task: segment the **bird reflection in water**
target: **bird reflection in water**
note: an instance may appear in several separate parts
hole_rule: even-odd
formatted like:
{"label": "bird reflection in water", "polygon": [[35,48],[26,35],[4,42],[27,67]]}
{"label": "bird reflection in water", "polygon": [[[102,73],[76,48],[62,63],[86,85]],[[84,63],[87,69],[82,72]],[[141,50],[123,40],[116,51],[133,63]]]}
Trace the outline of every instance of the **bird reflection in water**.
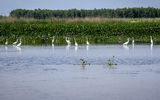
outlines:
{"label": "bird reflection in water", "polygon": [[75,46],[75,52],[77,52],[78,48],[78,46]]}
{"label": "bird reflection in water", "polygon": [[87,45],[86,48],[87,51],[89,51],[89,45]]}
{"label": "bird reflection in water", "polygon": [[67,45],[66,48],[67,51],[69,51],[70,47],[70,45]]}
{"label": "bird reflection in water", "polygon": [[127,45],[123,45],[123,48],[127,50],[129,50],[129,47]]}

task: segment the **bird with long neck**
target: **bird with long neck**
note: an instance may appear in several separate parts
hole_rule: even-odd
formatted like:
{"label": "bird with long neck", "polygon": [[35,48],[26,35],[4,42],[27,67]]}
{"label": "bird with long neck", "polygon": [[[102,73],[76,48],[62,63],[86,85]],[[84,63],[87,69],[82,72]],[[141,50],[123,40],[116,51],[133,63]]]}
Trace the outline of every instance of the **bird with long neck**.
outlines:
{"label": "bird with long neck", "polygon": [[78,43],[77,43],[75,38],[74,37],[75,42],[75,46],[78,46]]}
{"label": "bird with long neck", "polygon": [[150,38],[151,45],[153,45],[153,40],[151,35]]}
{"label": "bird with long neck", "polygon": [[133,37],[132,41],[132,45],[134,45],[134,41],[135,42]]}
{"label": "bird with long neck", "polygon": [[15,45],[18,43],[18,39],[12,44]]}
{"label": "bird with long neck", "polygon": [[86,44],[89,45],[90,44],[87,37],[86,39]]}
{"label": "bird with long neck", "polygon": [[6,39],[5,45],[8,45],[8,39]]}
{"label": "bird with long neck", "polygon": [[21,39],[20,38],[20,43],[16,45],[18,46],[16,47],[20,47],[22,43]]}
{"label": "bird with long neck", "polygon": [[54,44],[55,37],[53,36],[52,40],[52,44]]}
{"label": "bird with long neck", "polygon": [[129,43],[129,39],[128,37],[127,42],[123,43],[123,45],[127,45]]}
{"label": "bird with long neck", "polygon": [[66,41],[68,45],[71,45],[71,43],[69,39],[69,38],[66,37]]}

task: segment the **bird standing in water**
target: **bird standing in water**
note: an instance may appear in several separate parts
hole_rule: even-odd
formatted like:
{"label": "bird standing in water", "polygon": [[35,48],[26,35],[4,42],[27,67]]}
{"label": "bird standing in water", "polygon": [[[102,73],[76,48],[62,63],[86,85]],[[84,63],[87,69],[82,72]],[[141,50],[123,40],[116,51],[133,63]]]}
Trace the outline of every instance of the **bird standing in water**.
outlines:
{"label": "bird standing in water", "polygon": [[153,45],[153,40],[151,35],[150,38],[151,45]]}
{"label": "bird standing in water", "polygon": [[129,39],[128,37],[127,42],[123,43],[123,45],[127,45],[129,43]]}
{"label": "bird standing in water", "polygon": [[71,45],[71,43],[69,39],[69,38],[66,37],[66,41],[68,45]]}
{"label": "bird standing in water", "polygon": [[12,44],[15,45],[18,43],[18,39]]}
{"label": "bird standing in water", "polygon": [[21,39],[20,38],[20,43],[16,45],[18,46],[16,47],[20,47],[22,43]]}
{"label": "bird standing in water", "polygon": [[8,45],[8,39],[6,39],[5,45]]}
{"label": "bird standing in water", "polygon": [[77,43],[75,38],[74,37],[75,42],[75,46],[78,46],[78,43]]}
{"label": "bird standing in water", "polygon": [[86,39],[86,44],[89,45],[90,44],[88,40],[88,38],[86,38],[87,40]]}
{"label": "bird standing in water", "polygon": [[132,45],[134,45],[134,41],[135,42],[133,37],[132,41]]}

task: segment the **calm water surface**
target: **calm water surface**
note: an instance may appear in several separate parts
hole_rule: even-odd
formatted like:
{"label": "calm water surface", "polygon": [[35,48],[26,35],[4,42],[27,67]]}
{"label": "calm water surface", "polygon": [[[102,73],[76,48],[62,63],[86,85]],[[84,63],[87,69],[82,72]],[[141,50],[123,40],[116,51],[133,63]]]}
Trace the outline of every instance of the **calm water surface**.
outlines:
{"label": "calm water surface", "polygon": [[[99,100],[160,100],[160,46],[158,45],[152,47],[149,45],[139,45],[124,47],[120,45],[92,45],[88,46],[82,45],[78,47],[70,46],[23,46],[19,48],[12,46],[5,46],[1,45],[0,48],[0,100]],[[114,66],[109,66],[105,63],[110,59],[114,59],[112,60],[118,65]],[[82,67],[80,59],[84,59],[88,65]]]}

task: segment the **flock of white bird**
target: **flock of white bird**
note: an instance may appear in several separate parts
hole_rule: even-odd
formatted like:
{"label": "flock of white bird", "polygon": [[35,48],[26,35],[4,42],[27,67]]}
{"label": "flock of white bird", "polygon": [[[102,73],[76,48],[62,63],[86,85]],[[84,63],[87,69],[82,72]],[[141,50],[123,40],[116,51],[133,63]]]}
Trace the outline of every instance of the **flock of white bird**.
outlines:
{"label": "flock of white bird", "polygon": [[[18,38],[14,43],[13,41],[13,45],[19,47],[20,47],[22,43],[21,38],[19,44],[18,42]],[[5,45],[8,45],[8,39],[6,39]]]}
{"label": "flock of white bird", "polygon": [[[123,46],[127,46],[129,42],[129,37],[125,43],[123,43]],[[150,36],[150,41],[152,47],[153,45],[153,41],[152,36]],[[134,39],[132,39],[132,45],[134,45]]]}
{"label": "flock of white bird", "polygon": [[[71,42],[69,37],[65,37],[66,43],[69,45],[71,45]],[[77,46],[78,48],[78,44],[75,38],[74,39],[76,48]],[[89,45],[90,44],[88,40],[88,38],[86,38],[86,44]],[[53,45],[54,45],[54,41],[55,37],[53,35],[52,44]]]}
{"label": "flock of white bird", "polygon": [[[20,47],[22,43],[21,38],[19,43],[18,44],[18,39],[12,44],[15,46]],[[68,45],[71,45],[70,38],[66,37],[65,36],[66,42]],[[125,43],[123,43],[123,46],[127,46],[129,42],[129,37]],[[153,40],[151,35],[150,37],[150,42],[152,46],[153,44]],[[54,35],[53,37],[52,41],[52,45],[54,45],[55,39]],[[88,38],[86,38],[86,42],[87,46],[90,44],[88,40]],[[76,48],[78,45],[78,44],[75,38],[74,39]],[[8,45],[8,39],[6,39],[5,45]],[[132,45],[134,45],[134,39],[132,39]]]}

